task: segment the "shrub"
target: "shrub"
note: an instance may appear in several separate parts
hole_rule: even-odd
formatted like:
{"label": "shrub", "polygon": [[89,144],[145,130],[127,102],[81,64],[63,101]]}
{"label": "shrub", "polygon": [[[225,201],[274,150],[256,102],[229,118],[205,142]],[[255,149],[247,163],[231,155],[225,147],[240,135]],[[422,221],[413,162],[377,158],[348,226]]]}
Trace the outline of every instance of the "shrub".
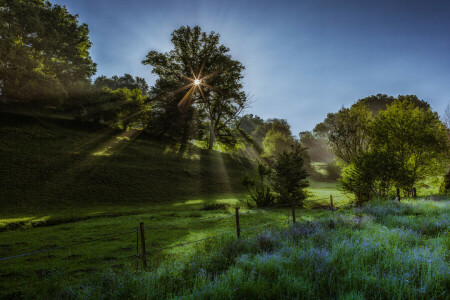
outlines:
{"label": "shrub", "polygon": [[285,151],[278,155],[277,160],[274,167],[275,171],[274,188],[279,195],[279,201],[282,203],[297,205],[302,208],[304,204],[303,203],[307,196],[306,188],[310,185],[307,180],[308,174],[304,166],[304,157],[303,152],[306,150],[298,145],[292,147],[292,151],[289,152]]}
{"label": "shrub", "polygon": [[[242,179],[242,183],[247,189],[251,197],[254,201],[257,207],[266,207],[273,206],[275,199],[270,188],[270,182],[271,168],[267,166],[264,166],[261,162],[257,161],[258,178],[254,179],[247,175]],[[252,206],[249,204],[250,208]]]}

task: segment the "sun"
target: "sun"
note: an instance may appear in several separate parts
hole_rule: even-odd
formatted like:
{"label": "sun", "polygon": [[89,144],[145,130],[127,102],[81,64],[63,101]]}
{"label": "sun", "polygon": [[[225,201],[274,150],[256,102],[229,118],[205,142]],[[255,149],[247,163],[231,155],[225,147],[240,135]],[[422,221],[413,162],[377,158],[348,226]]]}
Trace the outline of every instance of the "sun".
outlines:
{"label": "sun", "polygon": [[188,89],[188,90],[184,96],[178,104],[179,109],[191,104],[193,100],[193,96],[197,94],[197,91],[206,102],[206,98],[203,90],[205,89],[217,92],[221,90],[208,84],[207,85],[207,81],[218,73],[218,70],[205,76],[202,76],[202,73],[205,62],[203,62],[198,74],[195,73],[190,63],[189,66],[193,77],[189,77],[183,74],[178,74],[181,78],[191,83],[185,85],[174,91],[175,94],[181,91]]}

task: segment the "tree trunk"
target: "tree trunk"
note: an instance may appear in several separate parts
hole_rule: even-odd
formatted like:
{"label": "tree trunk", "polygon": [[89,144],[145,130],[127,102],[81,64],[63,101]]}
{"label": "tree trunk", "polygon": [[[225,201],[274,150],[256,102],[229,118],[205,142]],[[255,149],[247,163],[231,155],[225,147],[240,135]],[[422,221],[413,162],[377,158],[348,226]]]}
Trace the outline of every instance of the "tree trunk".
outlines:
{"label": "tree trunk", "polygon": [[180,147],[178,151],[178,153],[181,157],[183,154],[186,150],[189,137],[190,127],[189,120],[188,122],[186,118],[184,118],[184,122],[183,131],[180,140]]}
{"label": "tree trunk", "polygon": [[210,151],[212,150],[215,142],[216,137],[215,134],[215,128],[213,122],[214,121],[211,121],[210,126],[210,135],[208,149]]}

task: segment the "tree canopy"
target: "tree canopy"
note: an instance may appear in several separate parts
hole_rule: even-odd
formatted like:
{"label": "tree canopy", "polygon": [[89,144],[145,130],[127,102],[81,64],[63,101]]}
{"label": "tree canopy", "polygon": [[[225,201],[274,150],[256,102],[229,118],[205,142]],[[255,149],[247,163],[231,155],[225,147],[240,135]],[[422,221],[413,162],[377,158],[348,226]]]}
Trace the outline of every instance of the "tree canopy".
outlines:
{"label": "tree canopy", "polygon": [[113,90],[124,88],[131,90],[137,89],[141,90],[144,95],[148,94],[149,87],[145,79],[137,76],[133,78],[133,76],[129,74],[125,74],[119,77],[120,76],[115,75],[110,78],[103,75],[96,78],[93,84],[93,88],[100,89],[106,87]]}
{"label": "tree canopy", "polygon": [[327,122],[329,143],[334,152],[344,165],[341,182],[344,189],[355,194],[359,202],[365,201],[375,196],[385,198],[394,187],[401,189],[407,194],[411,193],[416,184],[427,177],[441,174],[445,169],[449,147],[449,142],[445,126],[441,122],[438,115],[430,109],[428,105],[417,106],[417,97],[412,96],[398,98],[384,110],[373,116],[363,104],[359,103],[349,108],[343,108],[339,112],[329,116]]}
{"label": "tree canopy", "polygon": [[[196,132],[199,138],[205,141],[208,149],[212,149],[216,141],[232,147],[237,143],[236,136],[239,132],[237,118],[246,106],[247,98],[242,89],[242,73],[244,66],[239,62],[232,59],[228,48],[221,44],[219,34],[202,32],[200,27],[183,26],[172,33],[173,50],[165,53],[150,50],[142,64],[153,66],[152,73],[158,76],[155,86],[151,90],[150,94],[155,102],[161,102],[155,105],[160,108],[158,113],[165,116],[167,126],[175,125],[180,127],[174,130],[180,133],[181,141],[187,141],[189,133]],[[192,126],[195,117],[199,123],[199,126]]]}
{"label": "tree canopy", "polygon": [[0,5],[0,73],[2,97],[27,100],[36,100],[59,103],[81,84],[86,84],[91,76],[96,73],[96,65],[92,60],[89,54],[91,43],[88,36],[89,30],[86,24],[79,24],[77,15],[70,14],[64,6],[54,5],[47,1],[41,0],[20,1],[14,0],[1,0]]}

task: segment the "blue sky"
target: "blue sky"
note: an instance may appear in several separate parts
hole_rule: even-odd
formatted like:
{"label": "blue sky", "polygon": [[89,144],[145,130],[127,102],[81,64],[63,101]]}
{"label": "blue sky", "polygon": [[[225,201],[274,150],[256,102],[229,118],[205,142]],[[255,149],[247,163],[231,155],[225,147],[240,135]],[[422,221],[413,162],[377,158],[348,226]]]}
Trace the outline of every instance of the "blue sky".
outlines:
{"label": "blue sky", "polygon": [[330,112],[334,112],[343,106],[349,106],[359,99],[373,94],[382,93],[395,96],[399,94],[414,94],[430,103],[434,110],[441,114],[450,100],[450,1],[320,1],[192,1],[174,0],[154,1],[132,0],[53,0],[52,3],[65,4],[70,12],[79,14],[79,20],[88,24],[92,43],[91,54],[98,67],[97,75],[122,75],[126,73],[145,78],[151,86],[155,79],[149,66],[143,66],[141,62],[149,50],[166,51],[171,50],[170,33],[182,25],[201,26],[204,31],[214,30],[220,34],[222,43],[229,47],[234,58],[242,62],[246,68],[244,81],[245,91],[251,95],[254,102],[248,112],[267,118],[286,118],[291,125],[294,134],[304,130],[310,130]]}

